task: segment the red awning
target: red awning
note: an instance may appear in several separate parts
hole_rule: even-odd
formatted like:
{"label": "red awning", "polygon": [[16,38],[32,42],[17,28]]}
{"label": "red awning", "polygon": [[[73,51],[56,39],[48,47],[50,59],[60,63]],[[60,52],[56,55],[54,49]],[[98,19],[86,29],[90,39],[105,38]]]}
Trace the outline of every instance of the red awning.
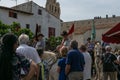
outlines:
{"label": "red awning", "polygon": [[104,34],[102,35],[102,39],[104,42],[111,43],[118,43],[116,44],[120,43],[120,23],[117,24],[117,25]]}

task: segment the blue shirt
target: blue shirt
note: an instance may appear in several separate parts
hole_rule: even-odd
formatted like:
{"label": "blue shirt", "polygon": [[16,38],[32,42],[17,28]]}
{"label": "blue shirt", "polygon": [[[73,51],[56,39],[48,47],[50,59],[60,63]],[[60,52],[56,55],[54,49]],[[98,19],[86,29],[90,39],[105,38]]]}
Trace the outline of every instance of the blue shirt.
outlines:
{"label": "blue shirt", "polygon": [[83,54],[77,49],[72,49],[74,50],[70,50],[68,53],[66,60],[66,64],[67,64],[71,66],[70,71],[70,72],[83,71],[84,69],[84,65],[85,63]]}
{"label": "blue shirt", "polygon": [[95,47],[94,43],[88,43],[87,47],[88,49],[88,51],[94,50],[94,45]]}
{"label": "blue shirt", "polygon": [[59,68],[60,67],[59,80],[66,80],[65,69],[66,63],[65,65],[66,59],[67,58],[63,58],[59,60],[58,63]]}

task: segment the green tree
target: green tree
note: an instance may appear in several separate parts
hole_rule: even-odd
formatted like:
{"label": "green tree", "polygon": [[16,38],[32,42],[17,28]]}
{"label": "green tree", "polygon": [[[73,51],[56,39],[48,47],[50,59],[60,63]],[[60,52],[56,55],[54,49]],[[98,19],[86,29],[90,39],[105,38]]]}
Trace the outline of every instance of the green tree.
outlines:
{"label": "green tree", "polygon": [[11,32],[17,35],[18,37],[19,35],[19,30],[21,29],[20,24],[21,23],[13,22],[10,26],[10,28]]}
{"label": "green tree", "polygon": [[30,29],[24,28],[23,28],[19,30],[17,34],[18,36],[23,33],[29,35],[30,39],[33,37],[33,34]]}
{"label": "green tree", "polygon": [[23,33],[29,35],[30,39],[32,38],[33,34],[31,30],[26,28],[22,28],[20,27],[20,23],[14,22],[11,24],[11,32],[17,35],[18,36]]}
{"label": "green tree", "polygon": [[55,37],[53,36],[49,38],[46,38],[46,50],[51,50],[51,51],[55,50],[57,46],[61,44],[62,38],[63,37],[58,36],[60,37]]}
{"label": "green tree", "polygon": [[27,36],[28,34],[31,39],[33,35],[33,34],[31,30],[26,28],[22,28],[20,27],[20,23],[14,22],[10,25],[3,24],[0,20],[0,36],[2,36],[6,33],[10,32],[13,33],[18,36],[23,33],[27,34]]}
{"label": "green tree", "polygon": [[9,28],[10,26],[2,23],[2,21],[0,21],[0,36],[4,35],[4,34],[9,32]]}

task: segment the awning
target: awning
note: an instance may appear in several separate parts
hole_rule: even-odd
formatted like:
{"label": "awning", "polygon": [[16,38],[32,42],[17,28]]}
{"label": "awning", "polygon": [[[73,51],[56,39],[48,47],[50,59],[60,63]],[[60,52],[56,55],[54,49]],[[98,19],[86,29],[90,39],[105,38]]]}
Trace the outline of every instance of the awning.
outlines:
{"label": "awning", "polygon": [[104,34],[102,35],[102,39],[104,42],[111,43],[118,43],[116,44],[120,43],[120,23],[117,24],[117,25],[108,31]]}

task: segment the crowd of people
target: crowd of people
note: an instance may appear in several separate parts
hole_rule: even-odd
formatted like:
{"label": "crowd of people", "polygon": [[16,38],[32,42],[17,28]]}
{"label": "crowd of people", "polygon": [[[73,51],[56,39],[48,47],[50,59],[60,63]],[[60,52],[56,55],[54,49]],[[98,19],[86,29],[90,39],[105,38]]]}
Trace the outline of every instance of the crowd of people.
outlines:
{"label": "crowd of people", "polygon": [[[59,75],[57,79],[58,80],[120,80],[120,65],[119,67],[120,62],[120,58],[119,53],[120,55],[120,50],[118,50],[114,52],[109,44],[104,44],[102,45],[98,40],[97,42],[93,41],[92,42],[90,38],[87,39],[87,43],[86,44],[78,45],[78,41],[74,40],[70,40],[68,36],[67,31],[62,31],[64,32],[60,35],[63,37],[61,44],[56,47],[59,57],[57,64],[57,69],[55,70]],[[42,55],[44,54],[45,48],[45,43],[43,39],[44,35],[40,33],[40,34],[37,35],[37,39],[34,39],[32,45],[28,45],[29,41],[29,36],[25,34],[22,34],[18,37],[11,33],[8,33],[3,36],[2,35],[2,40],[0,48],[0,80],[48,80],[48,74],[46,77],[45,69],[46,65],[45,65],[43,60],[42,59]]]}

